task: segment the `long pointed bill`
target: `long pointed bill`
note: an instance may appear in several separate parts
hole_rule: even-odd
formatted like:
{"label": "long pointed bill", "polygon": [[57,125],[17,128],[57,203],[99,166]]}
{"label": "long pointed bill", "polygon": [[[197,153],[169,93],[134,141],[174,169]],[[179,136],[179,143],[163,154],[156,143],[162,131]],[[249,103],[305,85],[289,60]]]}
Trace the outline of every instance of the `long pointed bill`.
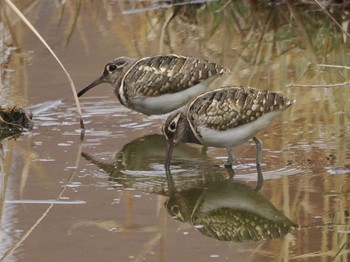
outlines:
{"label": "long pointed bill", "polygon": [[168,140],[167,150],[166,154],[165,163],[165,170],[170,170],[170,166],[171,162],[172,154],[174,146],[174,144],[172,140]]}
{"label": "long pointed bill", "polygon": [[79,98],[81,96],[89,90],[94,87],[100,84],[105,82],[103,75],[101,76],[97,79],[94,81],[89,85],[84,88],[77,94]]}

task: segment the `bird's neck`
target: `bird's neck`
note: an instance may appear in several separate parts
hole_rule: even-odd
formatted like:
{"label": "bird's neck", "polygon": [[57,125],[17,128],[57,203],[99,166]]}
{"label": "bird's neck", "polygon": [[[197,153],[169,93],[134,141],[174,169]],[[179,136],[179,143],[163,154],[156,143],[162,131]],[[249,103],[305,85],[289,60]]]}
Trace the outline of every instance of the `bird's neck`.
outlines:
{"label": "bird's neck", "polygon": [[196,137],[193,132],[187,119],[184,122],[184,126],[183,137],[182,142],[186,143],[190,143],[201,144],[199,140]]}
{"label": "bird's neck", "polygon": [[121,104],[122,104],[127,107],[129,107],[128,104],[128,102],[129,100],[127,91],[125,87],[121,87],[122,81],[124,74],[120,74],[121,75],[117,75],[119,76],[115,78],[112,85],[114,86],[114,92]]}

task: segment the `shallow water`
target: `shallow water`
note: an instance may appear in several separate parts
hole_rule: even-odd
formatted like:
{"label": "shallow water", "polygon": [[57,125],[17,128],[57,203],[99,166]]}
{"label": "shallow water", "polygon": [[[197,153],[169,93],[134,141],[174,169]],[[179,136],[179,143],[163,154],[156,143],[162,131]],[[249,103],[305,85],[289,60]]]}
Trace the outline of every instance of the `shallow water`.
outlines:
{"label": "shallow water", "polygon": [[[1,197],[0,258],[5,261],[286,261],[349,261],[349,217],[350,131],[349,116],[350,93],[348,84],[338,85],[349,80],[349,69],[323,67],[316,64],[349,65],[349,40],[317,6],[300,7],[282,4],[274,8],[261,4],[246,4],[242,1],[200,1],[195,5],[170,5],[168,1],[112,1],[108,3],[77,1],[57,2],[37,1],[16,1],[15,3],[47,41],[66,67],[79,90],[98,77],[107,61],[120,56],[142,57],[162,53],[176,53],[211,59],[233,71],[212,84],[212,88],[230,84],[256,87],[278,91],[297,101],[258,136],[263,142],[263,168],[264,186],[256,193],[257,173],[255,162],[255,144],[250,141],[234,148],[235,157],[234,176],[222,166],[226,160],[226,150],[181,144],[174,149],[171,173],[174,182],[169,184],[163,167],[167,141],[160,132],[165,116],[145,116],[123,107],[114,95],[111,86],[105,84],[92,89],[80,99],[86,131],[82,142],[79,120],[70,86],[64,74],[47,50],[7,6],[1,2],[3,32],[1,77],[3,86],[0,97],[2,104],[41,108],[34,115],[34,128],[16,139],[3,139],[1,145]],[[315,87],[295,85],[320,85]]]}

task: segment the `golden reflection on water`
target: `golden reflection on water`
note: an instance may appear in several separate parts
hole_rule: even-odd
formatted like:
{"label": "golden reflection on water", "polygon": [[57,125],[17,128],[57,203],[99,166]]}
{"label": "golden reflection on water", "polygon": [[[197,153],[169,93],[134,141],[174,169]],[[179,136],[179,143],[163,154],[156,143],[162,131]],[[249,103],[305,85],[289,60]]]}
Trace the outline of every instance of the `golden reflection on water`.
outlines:
{"label": "golden reflection on water", "polygon": [[[270,7],[262,1],[217,1],[208,3],[161,8],[154,6],[156,1],[118,1],[111,3],[92,1],[67,1],[47,4],[39,1],[15,1],[15,3],[63,58],[71,62],[64,54],[71,49],[79,51],[81,61],[99,60],[95,63],[73,63],[68,66],[79,82],[86,83],[96,76],[84,73],[102,70],[103,60],[125,55],[139,57],[162,53],[178,53],[206,58],[226,66],[232,72],[215,85],[234,84],[278,91],[298,101],[271,126],[260,135],[266,149],[263,153],[265,171],[284,167],[301,170],[299,174],[268,180],[261,193],[286,216],[302,227],[279,240],[267,241],[261,244],[248,246],[235,246],[239,253],[243,253],[252,260],[254,258],[297,261],[329,261],[330,257],[337,261],[346,261],[349,256],[349,204],[348,193],[350,189],[348,178],[350,171],[349,117],[350,113],[349,68],[349,38],[318,6],[311,4],[294,5],[292,1]],[[42,97],[47,100],[50,93],[44,90],[53,83],[43,83],[41,79],[43,68],[32,66],[45,65],[49,58],[44,50],[37,51],[36,40],[5,3],[0,3],[4,37],[2,54],[11,47],[16,47],[7,60],[1,64],[1,103],[26,106]],[[2,143],[1,166],[1,209],[5,196],[9,166],[14,153],[18,151],[25,160],[19,171],[20,177],[19,192],[30,190],[30,175],[34,176],[41,184],[52,188],[56,185],[50,179],[45,163],[34,161],[36,154],[29,142],[20,144],[5,139]],[[132,222],[134,209],[133,194],[124,190],[123,195],[126,202],[125,224],[114,221],[77,222],[71,229],[73,234],[84,225],[96,225],[102,228],[118,228],[123,231],[157,232],[144,243],[137,259],[141,259],[158,245],[162,247],[160,258],[166,253],[165,239],[167,224],[165,209],[159,203],[165,199],[159,196],[155,202],[160,211],[159,220],[148,226],[134,226]],[[347,28],[348,19],[335,4],[328,9],[342,27]],[[133,155],[133,162],[117,162],[128,167],[141,163],[140,170],[145,171],[144,153]],[[210,150],[204,160],[208,166],[218,164],[215,158],[223,155],[221,151]],[[252,157],[246,150],[250,143],[236,150],[243,156],[239,158],[239,164],[245,163],[244,156]],[[184,158],[201,160],[200,152],[191,151],[190,156]],[[57,79],[65,78],[57,66]],[[327,67],[320,64],[337,65],[342,68]],[[156,160],[161,159],[162,153],[157,151]],[[66,97],[72,97],[67,86]],[[179,155],[186,155],[182,151],[178,149]],[[180,158],[179,163],[187,163]]]}

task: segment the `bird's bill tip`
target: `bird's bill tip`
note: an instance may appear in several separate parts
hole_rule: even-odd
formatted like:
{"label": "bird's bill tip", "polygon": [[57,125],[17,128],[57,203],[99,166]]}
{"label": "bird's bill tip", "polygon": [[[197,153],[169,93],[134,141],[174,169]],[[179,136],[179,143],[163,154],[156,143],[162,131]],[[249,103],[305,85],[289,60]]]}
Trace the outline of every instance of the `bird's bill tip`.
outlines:
{"label": "bird's bill tip", "polygon": [[78,95],[79,98],[81,96],[89,90],[98,85],[105,82],[104,78],[102,77],[104,76],[101,76],[98,78],[90,84],[84,88],[80,91],[79,91],[77,95]]}
{"label": "bird's bill tip", "polygon": [[171,161],[173,149],[174,148],[174,144],[172,140],[168,140],[166,155],[165,162],[165,166],[164,164],[165,170],[169,170],[170,168]]}

